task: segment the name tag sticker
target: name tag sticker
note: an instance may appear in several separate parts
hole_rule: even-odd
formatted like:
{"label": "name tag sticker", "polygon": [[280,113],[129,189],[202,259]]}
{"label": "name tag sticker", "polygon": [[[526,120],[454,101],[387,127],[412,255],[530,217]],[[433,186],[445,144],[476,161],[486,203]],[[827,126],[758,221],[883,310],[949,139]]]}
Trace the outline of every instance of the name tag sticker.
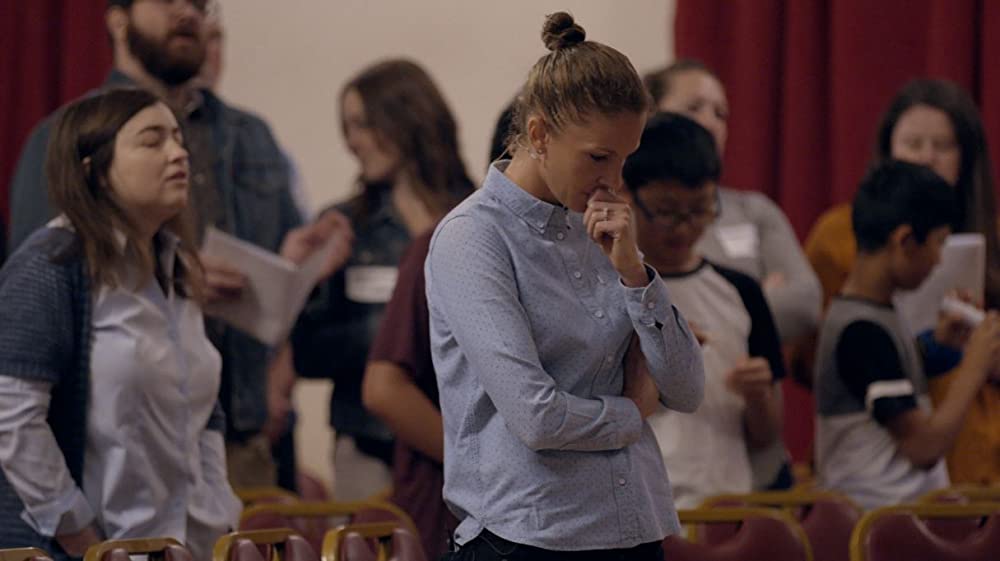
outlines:
{"label": "name tag sticker", "polygon": [[726,255],[731,258],[757,258],[759,250],[759,233],[756,225],[751,222],[731,225],[721,225],[716,228],[716,235]]}
{"label": "name tag sticker", "polygon": [[398,268],[390,266],[354,266],[348,268],[345,272],[346,285],[345,290],[348,299],[355,302],[370,304],[379,304],[389,302],[398,277]]}

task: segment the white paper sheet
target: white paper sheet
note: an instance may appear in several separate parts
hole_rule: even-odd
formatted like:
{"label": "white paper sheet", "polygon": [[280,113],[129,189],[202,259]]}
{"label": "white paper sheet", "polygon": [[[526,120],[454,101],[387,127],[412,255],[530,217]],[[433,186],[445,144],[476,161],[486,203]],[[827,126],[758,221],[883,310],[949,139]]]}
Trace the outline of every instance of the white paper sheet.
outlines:
{"label": "white paper sheet", "polygon": [[202,250],[209,255],[224,260],[240,270],[246,277],[246,286],[238,299],[218,302],[206,306],[205,313],[222,320],[269,345],[277,345],[286,338],[312,289],[320,278],[324,264],[333,250],[333,238],[324,246],[317,250],[299,266],[277,255],[214,228],[208,228]]}
{"label": "white paper sheet", "polygon": [[962,233],[949,236],[942,251],[941,261],[920,287],[912,291],[899,292],[895,298],[895,304],[901,317],[914,335],[928,329],[933,329],[936,323],[942,300],[950,290],[965,290],[975,299],[981,301],[984,297],[985,273],[985,238],[979,233]]}

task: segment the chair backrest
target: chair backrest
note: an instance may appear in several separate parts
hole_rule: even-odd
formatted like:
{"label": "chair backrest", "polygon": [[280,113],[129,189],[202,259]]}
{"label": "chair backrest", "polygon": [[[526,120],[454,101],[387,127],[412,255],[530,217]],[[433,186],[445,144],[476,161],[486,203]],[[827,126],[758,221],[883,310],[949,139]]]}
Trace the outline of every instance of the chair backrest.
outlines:
{"label": "chair backrest", "polygon": [[259,487],[244,487],[234,489],[234,492],[243,503],[245,508],[261,503],[286,503],[299,501],[300,497],[293,493],[285,489],[274,486],[261,486]]}
{"label": "chair backrest", "polygon": [[320,561],[316,551],[303,537],[293,530],[288,528],[240,531],[228,534],[222,537],[217,541],[213,550],[213,561]]}
{"label": "chair backrest", "polygon": [[288,503],[259,503],[245,509],[241,517],[240,530],[255,530],[271,528],[292,528],[305,537],[315,550],[321,550],[324,536],[328,530],[345,523],[386,521],[397,522],[417,535],[417,530],[411,518],[401,509],[391,502],[379,500],[347,502],[325,501],[300,501]]}
{"label": "chair backrest", "polygon": [[392,538],[392,554],[387,561],[428,561],[426,555],[419,537],[415,535],[403,528],[396,528],[393,533]]}
{"label": "chair backrest", "polygon": [[[739,506],[747,506],[780,508],[799,522],[809,540],[815,561],[847,561],[849,557],[849,544],[853,530],[863,513],[862,509],[848,497],[837,493],[813,489],[807,490],[777,491],[753,493],[742,495],[722,495],[710,498],[703,503],[703,508],[713,508]],[[706,528],[703,534],[703,541],[713,543],[726,538],[737,530],[735,526],[718,524]]]}
{"label": "chair backrest", "polygon": [[970,502],[1000,502],[1000,486],[958,485],[949,487],[929,492],[919,499],[921,503],[958,503],[962,504]]}
{"label": "chair backrest", "polygon": [[[885,561],[899,559],[910,561],[994,561],[1000,557],[1000,503],[972,503],[967,505],[945,504],[924,504],[902,505],[877,509],[866,514],[858,524],[851,541],[851,561]],[[937,534],[931,520],[964,520],[975,526],[974,530],[962,536],[958,537]]]}
{"label": "chair backrest", "polygon": [[0,549],[0,561],[52,561],[52,557],[45,551],[41,549],[32,547],[18,548]]}
{"label": "chair backrest", "polygon": [[131,555],[147,555],[151,560],[160,561],[191,561],[191,554],[181,543],[172,538],[141,538],[135,539],[106,540],[87,549],[83,561],[131,561]]}
{"label": "chair backrest", "polygon": [[727,538],[715,543],[702,543],[689,541],[679,536],[668,536],[663,543],[665,558],[674,561],[734,561],[764,559],[771,561],[813,561],[812,553],[803,529],[789,515],[776,509],[766,508],[735,508],[724,508],[684,510],[677,512],[682,524],[738,524],[737,530]]}
{"label": "chair backrest", "polygon": [[322,561],[427,561],[420,542],[414,533],[397,522],[379,522],[343,525],[328,532],[323,542]]}

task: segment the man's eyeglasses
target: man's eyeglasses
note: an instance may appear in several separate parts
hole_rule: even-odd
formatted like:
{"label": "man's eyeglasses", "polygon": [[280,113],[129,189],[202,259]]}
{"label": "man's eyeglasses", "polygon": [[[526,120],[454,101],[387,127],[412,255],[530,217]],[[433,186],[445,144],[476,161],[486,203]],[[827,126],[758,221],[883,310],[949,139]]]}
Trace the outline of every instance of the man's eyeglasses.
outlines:
{"label": "man's eyeglasses", "polygon": [[673,228],[685,223],[695,226],[704,226],[716,219],[721,214],[721,203],[718,190],[716,190],[715,199],[711,205],[703,207],[685,210],[669,209],[658,209],[654,212],[650,210],[646,204],[642,202],[641,197],[636,193],[634,197],[636,205],[647,218],[662,226]]}

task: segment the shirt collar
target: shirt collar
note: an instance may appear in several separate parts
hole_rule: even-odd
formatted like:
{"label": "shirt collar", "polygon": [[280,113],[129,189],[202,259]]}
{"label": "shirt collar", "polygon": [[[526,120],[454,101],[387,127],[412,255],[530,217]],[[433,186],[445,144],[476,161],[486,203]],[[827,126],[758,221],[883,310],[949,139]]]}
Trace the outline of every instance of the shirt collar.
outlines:
{"label": "shirt collar", "polygon": [[540,200],[526,191],[508,178],[504,172],[511,160],[504,160],[491,164],[485,181],[483,189],[495,197],[535,230],[542,233],[555,212],[562,207]]}
{"label": "shirt collar", "polygon": [[[172,232],[162,228],[155,236],[158,253],[156,257],[169,283],[173,283],[173,277],[180,244],[180,238]],[[60,228],[76,231],[71,222],[65,214],[61,214],[48,223],[47,227]],[[115,227],[113,235],[118,251],[124,253],[127,240],[126,234],[119,229]]]}

